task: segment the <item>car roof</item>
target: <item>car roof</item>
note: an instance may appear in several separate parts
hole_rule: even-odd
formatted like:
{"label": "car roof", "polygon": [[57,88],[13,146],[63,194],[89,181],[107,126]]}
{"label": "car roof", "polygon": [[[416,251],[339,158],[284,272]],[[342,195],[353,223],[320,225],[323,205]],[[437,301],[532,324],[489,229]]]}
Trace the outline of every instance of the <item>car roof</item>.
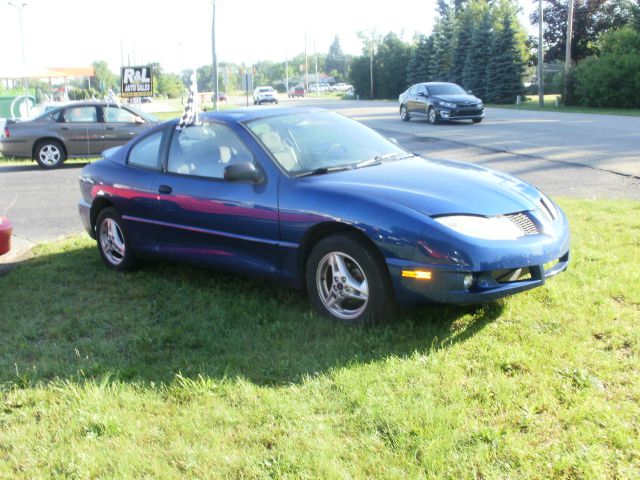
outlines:
{"label": "car roof", "polygon": [[197,114],[203,120],[221,120],[229,122],[245,122],[277,115],[296,114],[315,112],[327,111],[327,110],[315,107],[277,107],[249,107],[232,110],[212,111]]}

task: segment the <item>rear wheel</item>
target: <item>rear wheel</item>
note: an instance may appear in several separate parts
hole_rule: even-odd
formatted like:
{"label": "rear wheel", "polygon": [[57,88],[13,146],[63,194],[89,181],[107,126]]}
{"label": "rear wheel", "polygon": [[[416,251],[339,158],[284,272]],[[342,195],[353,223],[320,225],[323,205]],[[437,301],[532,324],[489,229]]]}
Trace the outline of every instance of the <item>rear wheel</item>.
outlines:
{"label": "rear wheel", "polygon": [[63,145],[58,140],[43,140],[36,145],[35,152],[35,159],[42,168],[51,169],[59,167],[66,159],[66,152]]}
{"label": "rear wheel", "polygon": [[126,271],[130,270],[135,266],[135,262],[133,254],[129,245],[128,239],[122,218],[114,208],[109,207],[102,210],[99,215],[96,224],[96,237],[98,250],[105,264],[109,267],[117,271]]}
{"label": "rear wheel", "polygon": [[387,271],[381,259],[365,244],[352,235],[339,234],[328,237],[320,241],[315,247],[307,260],[306,279],[307,288],[314,307],[324,315],[343,323],[352,325],[373,324],[385,319],[393,304],[392,291]]}
{"label": "rear wheel", "polygon": [[400,117],[402,121],[409,121],[410,119],[410,117],[406,108],[403,104],[400,109]]}

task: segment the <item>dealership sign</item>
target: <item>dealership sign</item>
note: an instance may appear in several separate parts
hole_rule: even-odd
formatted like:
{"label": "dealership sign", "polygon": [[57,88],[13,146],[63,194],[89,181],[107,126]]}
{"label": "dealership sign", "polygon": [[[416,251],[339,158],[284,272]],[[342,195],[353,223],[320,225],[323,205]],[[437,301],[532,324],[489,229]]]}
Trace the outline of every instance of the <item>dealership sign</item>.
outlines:
{"label": "dealership sign", "polygon": [[151,66],[132,66],[130,67],[121,67],[121,97],[127,98],[132,97],[151,97],[153,92],[152,83]]}

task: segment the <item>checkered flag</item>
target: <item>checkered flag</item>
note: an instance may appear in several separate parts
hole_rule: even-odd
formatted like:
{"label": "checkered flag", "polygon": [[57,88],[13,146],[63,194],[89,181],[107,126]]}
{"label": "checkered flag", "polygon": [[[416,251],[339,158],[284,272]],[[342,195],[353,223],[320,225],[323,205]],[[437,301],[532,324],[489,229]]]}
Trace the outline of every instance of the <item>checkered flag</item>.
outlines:
{"label": "checkered flag", "polygon": [[113,103],[119,108],[120,108],[120,104],[118,96],[116,95],[112,89],[109,89],[107,97],[107,103]]}
{"label": "checkered flag", "polygon": [[198,113],[197,90],[196,74],[194,73],[191,77],[191,83],[189,97],[180,120],[176,128],[180,130],[184,129],[185,127],[199,125]]}

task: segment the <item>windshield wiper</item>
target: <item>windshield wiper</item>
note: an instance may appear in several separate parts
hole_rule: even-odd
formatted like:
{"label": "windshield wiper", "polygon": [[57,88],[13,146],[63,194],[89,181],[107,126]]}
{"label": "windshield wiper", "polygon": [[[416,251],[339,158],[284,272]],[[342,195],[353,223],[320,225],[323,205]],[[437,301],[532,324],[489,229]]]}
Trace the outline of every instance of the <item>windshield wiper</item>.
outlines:
{"label": "windshield wiper", "polygon": [[296,175],[297,178],[314,175],[326,174],[326,173],[344,170],[348,170],[353,167],[346,165],[341,166],[325,167],[321,167],[308,171],[300,173]]}
{"label": "windshield wiper", "polygon": [[365,167],[367,166],[376,165],[381,163],[385,160],[391,159],[396,160],[404,159],[414,157],[414,154],[408,154],[402,155],[398,153],[388,153],[390,154],[378,155],[371,159],[366,160],[359,163],[355,164],[355,168]]}

